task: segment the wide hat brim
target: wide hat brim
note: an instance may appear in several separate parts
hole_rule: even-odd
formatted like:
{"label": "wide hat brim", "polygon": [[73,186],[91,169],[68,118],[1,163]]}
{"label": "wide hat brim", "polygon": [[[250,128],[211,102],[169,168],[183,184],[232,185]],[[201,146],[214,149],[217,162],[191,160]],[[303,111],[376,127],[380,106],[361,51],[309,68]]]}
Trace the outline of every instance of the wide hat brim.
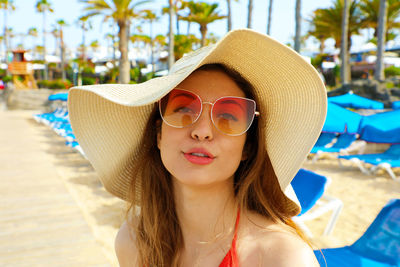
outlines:
{"label": "wide hat brim", "polygon": [[132,173],[139,154],[138,148],[144,134],[144,129],[150,113],[156,102],[174,88],[200,66],[214,63],[221,64],[240,73],[254,87],[258,108],[261,112],[260,119],[266,120],[265,136],[267,152],[281,188],[289,198],[296,201],[290,182],[296,174],[319,136],[325,120],[327,105],[327,99],[325,87],[317,71],[296,52],[268,36],[248,29],[231,31],[217,43],[197,50],[177,61],[166,76],[153,79],[140,84],[110,84],[74,87],[70,89],[68,101],[69,117],[73,131],[86,156],[98,174],[101,181],[109,192],[125,200],[129,200],[129,192]]}

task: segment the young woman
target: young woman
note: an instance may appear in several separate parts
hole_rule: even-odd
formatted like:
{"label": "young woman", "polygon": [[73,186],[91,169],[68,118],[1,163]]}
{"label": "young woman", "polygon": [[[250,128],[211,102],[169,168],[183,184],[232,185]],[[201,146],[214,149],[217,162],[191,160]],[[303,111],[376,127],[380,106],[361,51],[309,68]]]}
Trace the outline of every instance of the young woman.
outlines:
{"label": "young woman", "polygon": [[237,30],[230,33],[213,46],[198,50],[177,62],[167,76],[136,85],[106,85],[75,88],[71,90],[69,98],[70,119],[77,138],[107,190],[131,204],[126,220],[119,231],[115,243],[117,256],[121,266],[318,266],[312,250],[290,218],[300,211],[290,183],[319,135],[326,114],[326,92],[317,72],[297,54],[283,45],[264,35],[248,30]]}

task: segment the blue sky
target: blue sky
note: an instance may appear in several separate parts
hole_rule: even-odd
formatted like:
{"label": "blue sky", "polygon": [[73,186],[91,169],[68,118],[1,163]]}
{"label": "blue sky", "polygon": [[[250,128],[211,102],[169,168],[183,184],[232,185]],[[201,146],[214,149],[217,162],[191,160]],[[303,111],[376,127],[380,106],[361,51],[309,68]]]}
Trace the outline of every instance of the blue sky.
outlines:
{"label": "blue sky", "polygon": [[[84,5],[77,0],[49,0],[52,4],[55,13],[48,13],[47,18],[47,30],[50,31],[54,28],[55,22],[59,19],[63,19],[70,25],[65,28],[64,39],[69,48],[77,47],[82,41],[82,33],[76,22],[79,16],[86,14],[83,10]],[[275,0],[273,4],[273,11],[271,31],[271,36],[284,43],[292,43],[295,27],[295,0]],[[26,33],[30,27],[36,27],[40,34],[35,44],[42,44],[42,14],[37,13],[34,7],[37,0],[14,0],[17,9],[8,15],[8,26],[12,28],[15,34]],[[268,6],[269,0],[254,0],[253,21],[253,29],[260,32],[266,32]],[[112,31],[109,23],[102,23],[102,18],[98,17],[92,20],[93,29],[87,33],[86,42],[87,46],[92,41],[97,40],[103,45],[108,44],[104,36]],[[245,27],[247,22],[247,0],[232,0],[233,25],[233,29]],[[168,26],[168,19],[166,15],[161,16],[160,11],[161,7],[167,5],[168,0],[154,0],[152,4],[142,7],[155,10],[161,18],[159,22],[154,26],[154,30],[155,34],[160,33],[166,34]],[[330,7],[333,0],[302,0],[302,15],[304,19],[308,19],[314,9]],[[209,25],[209,31],[218,36],[223,36],[226,32],[227,24],[226,20],[222,20]],[[205,0],[209,3],[216,2],[220,3],[219,9],[221,14],[226,14],[226,0],[214,1]],[[51,52],[55,45],[55,39],[50,35],[47,36],[47,46]],[[25,48],[31,48],[33,40],[29,37],[24,40]],[[191,25],[191,32],[200,36],[197,25]],[[366,37],[360,37],[355,40],[356,45],[365,42]],[[13,41],[13,45],[20,44],[22,38],[17,36]],[[313,47],[318,45],[316,43],[309,41],[306,46]],[[307,25],[304,21],[302,29],[304,33],[307,29]],[[182,22],[181,29],[187,30],[186,23]],[[3,19],[0,19],[1,32],[3,32]],[[142,28],[147,31],[149,25],[143,24]],[[3,12],[0,16],[4,17]],[[136,24],[141,23],[137,20]]]}

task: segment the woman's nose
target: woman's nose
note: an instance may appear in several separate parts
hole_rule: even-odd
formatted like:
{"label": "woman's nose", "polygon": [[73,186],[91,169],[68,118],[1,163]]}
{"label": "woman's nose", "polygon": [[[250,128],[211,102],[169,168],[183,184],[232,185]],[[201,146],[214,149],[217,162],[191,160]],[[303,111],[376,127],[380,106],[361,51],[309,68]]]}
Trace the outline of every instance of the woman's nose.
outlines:
{"label": "woman's nose", "polygon": [[213,134],[214,128],[210,113],[211,109],[211,105],[204,105],[203,108],[202,112],[200,116],[196,122],[192,126],[191,137],[197,140],[202,141],[207,140],[209,141],[213,139]]}

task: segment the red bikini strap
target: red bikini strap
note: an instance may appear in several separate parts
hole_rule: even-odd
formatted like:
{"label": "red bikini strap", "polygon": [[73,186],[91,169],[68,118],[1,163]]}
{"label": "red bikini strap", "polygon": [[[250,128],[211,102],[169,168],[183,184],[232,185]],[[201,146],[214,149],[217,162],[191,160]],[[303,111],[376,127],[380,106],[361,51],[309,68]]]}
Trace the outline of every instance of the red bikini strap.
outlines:
{"label": "red bikini strap", "polygon": [[234,235],[232,242],[232,249],[233,247],[235,251],[236,249],[236,241],[237,237],[238,229],[240,218],[240,209],[238,209],[238,211],[235,224]]}

